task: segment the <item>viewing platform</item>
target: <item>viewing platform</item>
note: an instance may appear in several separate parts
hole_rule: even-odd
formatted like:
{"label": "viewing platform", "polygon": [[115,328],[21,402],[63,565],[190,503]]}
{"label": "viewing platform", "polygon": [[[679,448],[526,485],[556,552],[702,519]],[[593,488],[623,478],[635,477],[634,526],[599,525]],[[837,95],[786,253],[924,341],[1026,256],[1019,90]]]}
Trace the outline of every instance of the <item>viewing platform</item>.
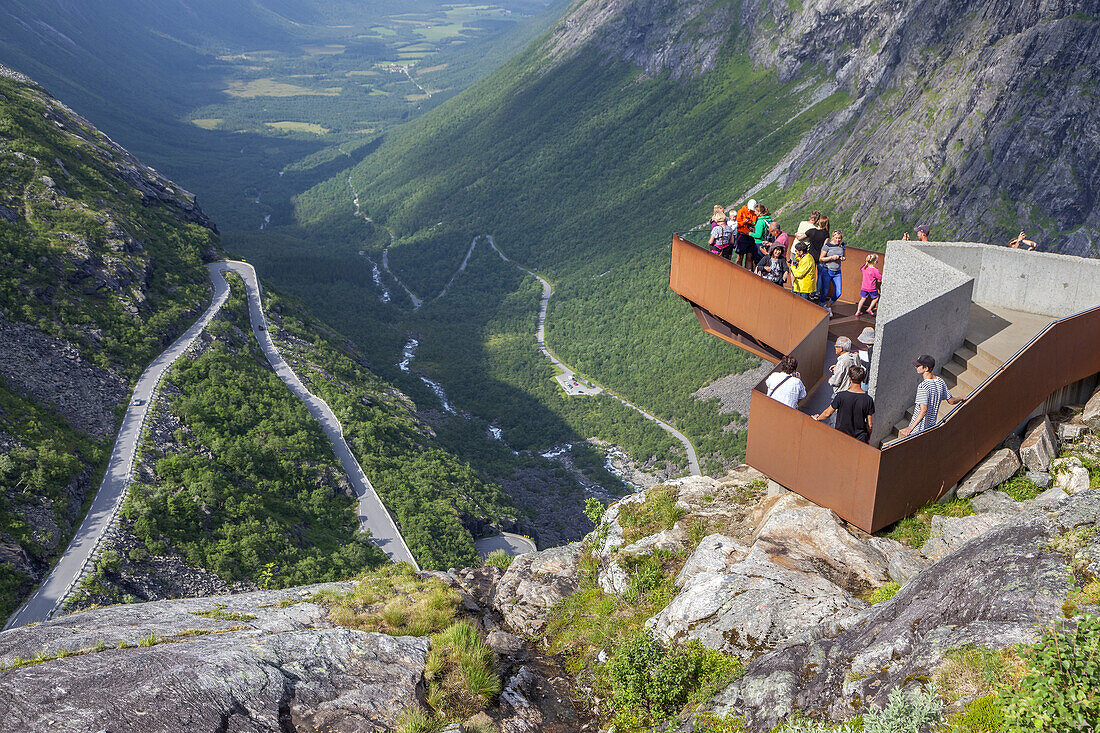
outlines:
{"label": "viewing platform", "polygon": [[[992,450],[1031,417],[1086,398],[1097,385],[1100,368],[1100,261],[982,244],[891,241],[879,256],[884,277],[877,317],[853,317],[861,268],[870,252],[849,246],[842,267],[843,295],[830,317],[828,311],[678,235],[673,235],[670,287],[693,307],[702,329],[774,364],[784,355],[796,357],[808,395],[795,410],[766,396],[763,379],[751,393],[746,462],[784,486],[827,508],[864,531],[875,532],[945,494]],[[836,361],[833,345],[840,335],[855,339],[867,325],[876,327],[867,387],[877,404],[870,445],[811,418],[832,400],[827,368]],[[918,354],[931,354],[953,395],[968,398],[955,408],[942,404],[937,426],[901,440],[896,432],[909,422],[919,379],[911,364]]]}

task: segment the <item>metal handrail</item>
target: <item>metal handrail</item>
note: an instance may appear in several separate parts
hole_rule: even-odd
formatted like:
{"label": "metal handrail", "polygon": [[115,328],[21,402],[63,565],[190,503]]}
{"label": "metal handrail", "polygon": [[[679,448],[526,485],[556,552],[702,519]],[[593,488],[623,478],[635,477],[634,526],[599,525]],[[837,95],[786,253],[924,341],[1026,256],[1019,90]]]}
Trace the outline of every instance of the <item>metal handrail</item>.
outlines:
{"label": "metal handrail", "polygon": [[952,419],[964,409],[969,401],[1016,361],[1023,354],[1044,337],[1051,330],[1059,324],[1071,319],[1081,317],[1094,312],[1100,312],[1100,306],[1096,306],[1071,315],[1051,321],[1023,345],[1007,360],[997,367],[965,398],[957,409],[953,410],[934,426],[921,432],[896,439],[881,449],[885,451],[906,441],[925,435],[931,434]]}

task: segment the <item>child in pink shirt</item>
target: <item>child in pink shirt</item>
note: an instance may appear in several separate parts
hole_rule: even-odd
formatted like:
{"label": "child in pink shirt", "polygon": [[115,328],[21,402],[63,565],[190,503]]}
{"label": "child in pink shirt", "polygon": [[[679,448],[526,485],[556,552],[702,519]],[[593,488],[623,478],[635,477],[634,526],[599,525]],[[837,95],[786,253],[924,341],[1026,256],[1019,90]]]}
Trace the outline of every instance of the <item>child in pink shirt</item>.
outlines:
{"label": "child in pink shirt", "polygon": [[882,272],[877,268],[878,254],[870,254],[866,259],[865,265],[861,267],[862,276],[861,291],[861,298],[857,306],[856,316],[862,315],[865,301],[871,300],[866,314],[875,315],[880,295],[879,289],[882,279]]}

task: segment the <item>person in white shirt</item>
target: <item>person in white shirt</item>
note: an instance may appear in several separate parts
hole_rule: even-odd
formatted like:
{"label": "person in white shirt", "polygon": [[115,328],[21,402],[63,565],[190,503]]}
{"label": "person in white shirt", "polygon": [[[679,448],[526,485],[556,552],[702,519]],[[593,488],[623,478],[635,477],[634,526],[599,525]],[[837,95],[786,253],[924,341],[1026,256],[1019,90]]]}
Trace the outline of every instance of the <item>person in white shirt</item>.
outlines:
{"label": "person in white shirt", "polygon": [[790,356],[785,356],[779,362],[776,369],[765,381],[765,391],[768,396],[792,408],[797,409],[799,401],[806,397],[807,393],[804,385],[797,371],[797,360]]}

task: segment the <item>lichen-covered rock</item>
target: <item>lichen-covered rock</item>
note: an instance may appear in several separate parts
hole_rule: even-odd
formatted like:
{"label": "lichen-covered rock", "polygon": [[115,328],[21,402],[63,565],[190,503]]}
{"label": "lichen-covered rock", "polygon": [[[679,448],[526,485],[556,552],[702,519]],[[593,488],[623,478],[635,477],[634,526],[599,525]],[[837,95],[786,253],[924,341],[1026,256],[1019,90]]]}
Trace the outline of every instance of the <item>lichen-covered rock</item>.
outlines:
{"label": "lichen-covered rock", "polygon": [[749,552],[749,548],[734,539],[727,536],[717,534],[706,536],[688,558],[675,581],[676,587],[682,587],[694,576],[704,572],[715,573],[723,573],[730,567],[744,559]]}
{"label": "lichen-covered rock", "polygon": [[1089,471],[1075,455],[1056,459],[1051,464],[1051,472],[1054,478],[1054,486],[1064,491],[1068,494],[1077,494],[1089,489],[1091,482]]}
{"label": "lichen-covered rock", "polygon": [[1013,514],[1001,512],[992,512],[963,517],[953,517],[934,515],[931,521],[931,537],[921,549],[922,554],[933,560],[940,560],[971,540],[988,532],[1012,518]]}
{"label": "lichen-covered rock", "polygon": [[1036,639],[1038,626],[1058,619],[1072,578],[1066,558],[1050,549],[1051,539],[1073,528],[1095,526],[1100,516],[1100,492],[1088,492],[1057,504],[1049,510],[1034,510],[996,526],[925,570],[897,593],[891,600],[873,607],[854,625],[831,638],[794,643],[750,661],[744,676],[721,692],[711,704],[717,713],[743,715],[751,732],[767,731],[794,709],[835,720],[847,719],[872,705],[881,706],[892,689],[931,675],[949,649],[970,645],[999,648]]}
{"label": "lichen-covered rock", "polygon": [[820,574],[837,586],[856,593],[884,584],[890,580],[886,558],[872,545],[861,541],[845,528],[833,511],[819,506],[795,494],[780,496],[765,513],[756,533],[754,547],[763,551],[773,563],[787,569]]}
{"label": "lichen-covered rock", "polygon": [[502,614],[506,626],[519,635],[533,636],[541,631],[553,606],[577,587],[579,558],[581,551],[581,542],[521,555],[515,558],[496,586],[492,602],[494,608]]}
{"label": "lichen-covered rock", "polygon": [[867,606],[819,574],[779,567],[763,551],[755,547],[746,558],[721,572],[699,572],[691,577],[670,604],[645,624],[658,636],[668,642],[681,642],[694,639],[709,647],[747,659],[811,632],[836,632]]}
{"label": "lichen-covered rock", "polygon": [[418,704],[423,695],[423,671],[429,648],[428,639],[389,636],[332,627],[323,608],[307,600],[316,588],[131,605],[83,612],[38,625],[0,632],[0,665],[10,665],[18,657],[52,656],[63,650],[85,652],[0,672],[0,729],[27,731],[88,730],[135,731],[230,730],[280,733],[286,730],[380,731],[392,729],[401,710]]}
{"label": "lichen-covered rock", "polygon": [[1022,464],[1014,451],[1008,448],[1004,448],[994,452],[979,464],[960,484],[957,489],[956,494],[959,499],[966,499],[994,488],[1013,476]]}
{"label": "lichen-covered rock", "polygon": [[993,513],[1009,514],[1027,510],[1028,504],[1017,502],[1009,495],[1001,491],[993,490],[975,496],[971,501],[971,505],[976,514]]}

